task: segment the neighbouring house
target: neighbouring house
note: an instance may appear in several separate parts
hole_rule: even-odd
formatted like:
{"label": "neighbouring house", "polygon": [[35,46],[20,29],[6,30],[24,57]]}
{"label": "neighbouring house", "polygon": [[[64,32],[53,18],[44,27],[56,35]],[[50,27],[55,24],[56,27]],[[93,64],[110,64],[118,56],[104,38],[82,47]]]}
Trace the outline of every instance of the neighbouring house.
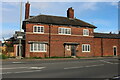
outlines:
{"label": "neighbouring house", "polygon": [[24,32],[16,31],[15,30],[15,34],[13,35],[14,36],[6,40],[5,41],[4,46],[5,44],[5,51],[3,51],[3,53],[10,57],[19,57],[20,53],[19,55],[19,47],[20,43],[19,42],[19,38],[17,37],[21,36],[23,37],[21,40],[21,46],[22,44],[21,49],[21,56],[24,57],[25,57],[24,53],[25,55],[24,49],[25,51],[24,47],[25,41],[25,37]]}
{"label": "neighbouring house", "polygon": [[[67,10],[67,17],[58,16],[46,15],[29,16],[30,9],[30,5],[27,1],[26,5],[25,10],[25,19],[23,22],[22,29],[24,30],[25,34],[25,39],[22,44],[23,48],[22,55],[23,53],[23,57],[64,57],[72,56],[83,57],[103,56],[116,56],[120,55],[120,34],[116,34],[108,33],[110,34],[104,33],[98,33],[94,32],[94,29],[98,27],[83,21],[74,17],[74,10],[72,7]],[[14,51],[15,49],[15,55],[18,56],[18,44],[15,44]]]}
{"label": "neighbouring house", "polygon": [[14,56],[13,53],[14,55],[14,50],[12,49],[14,49],[13,45],[11,41],[5,41],[3,44],[1,40],[0,45],[0,56],[2,54],[10,57]]}

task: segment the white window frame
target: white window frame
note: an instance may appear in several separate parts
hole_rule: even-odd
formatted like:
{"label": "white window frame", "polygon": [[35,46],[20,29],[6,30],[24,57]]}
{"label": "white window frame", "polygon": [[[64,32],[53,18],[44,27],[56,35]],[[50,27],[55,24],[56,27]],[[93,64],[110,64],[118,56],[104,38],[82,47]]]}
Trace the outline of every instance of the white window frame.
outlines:
{"label": "white window frame", "polygon": [[91,50],[90,44],[82,44],[82,52],[90,52]]}
{"label": "white window frame", "polygon": [[[30,52],[47,52],[47,45],[42,43],[31,43],[30,46]],[[35,47],[34,45],[36,44],[37,45],[36,48],[36,50],[34,49]],[[38,48],[38,46],[42,47],[43,48]],[[31,49],[33,46],[33,50]],[[43,50],[42,51],[42,49],[43,49]]]}
{"label": "white window frame", "polygon": [[[58,30],[58,34],[67,35],[71,35],[71,28],[69,28],[59,27]],[[68,31],[69,29],[70,33],[66,33],[66,31]],[[61,30],[61,31],[60,32],[60,30]]]}
{"label": "white window frame", "polygon": [[89,36],[89,29],[83,29],[83,36]]}
{"label": "white window frame", "polygon": [[[33,33],[39,33],[42,34],[44,33],[44,26],[42,26],[34,25],[33,28]],[[35,26],[37,29],[37,31],[35,32]],[[40,28],[40,32],[38,32],[38,28]],[[41,28],[43,28],[43,33],[41,29]]]}

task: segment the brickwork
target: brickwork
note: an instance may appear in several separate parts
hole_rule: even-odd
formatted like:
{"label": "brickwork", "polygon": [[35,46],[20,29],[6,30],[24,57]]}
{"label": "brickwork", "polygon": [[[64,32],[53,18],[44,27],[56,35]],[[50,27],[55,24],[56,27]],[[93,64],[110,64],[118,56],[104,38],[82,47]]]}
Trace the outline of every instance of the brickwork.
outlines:
{"label": "brickwork", "polygon": [[117,55],[120,55],[119,49],[120,51],[119,47],[120,47],[118,44],[119,44],[119,39],[115,39],[101,38],[94,38],[94,52],[95,56],[103,56],[101,55],[106,56],[114,56],[113,47],[116,46],[117,48]]}
{"label": "brickwork", "polygon": [[[71,56],[71,51],[70,51],[66,53],[65,50],[66,52],[65,48],[64,43],[69,42],[74,43],[78,43],[81,44],[77,46],[76,51],[76,56],[94,56],[93,53],[93,48],[92,50],[93,46],[92,48],[93,44],[93,29],[89,28],[80,28],[68,26],[64,26],[50,25],[52,26],[46,25],[39,25],[40,26],[44,26],[44,34],[39,34],[33,33],[33,27],[34,25],[38,25],[39,24],[27,24],[26,27],[26,50],[25,48],[26,52],[25,50],[26,57],[36,56],[36,57],[40,56],[38,57],[49,57],[49,53],[51,57],[54,56],[58,56],[62,57],[67,56]],[[47,45],[47,52],[41,53],[43,52],[36,53],[38,52],[30,52],[30,44],[27,42],[32,41],[48,42],[49,44],[49,34],[50,36],[50,54],[49,51],[49,45]],[[64,35],[58,34],[58,28],[60,27],[71,28],[71,35]],[[91,46],[91,51],[89,52],[83,53],[82,50],[82,44],[90,44]],[[89,29],[90,35],[91,36],[85,37],[87,36],[83,36],[83,29]],[[52,31],[49,31],[49,27],[50,29]],[[48,33],[51,32],[51,34]]]}

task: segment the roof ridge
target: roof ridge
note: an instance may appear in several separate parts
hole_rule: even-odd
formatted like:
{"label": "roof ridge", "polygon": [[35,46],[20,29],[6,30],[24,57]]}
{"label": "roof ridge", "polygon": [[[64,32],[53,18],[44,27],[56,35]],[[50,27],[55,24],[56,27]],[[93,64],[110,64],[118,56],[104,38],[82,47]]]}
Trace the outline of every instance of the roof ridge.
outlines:
{"label": "roof ridge", "polygon": [[[62,16],[46,15],[44,14],[39,14],[39,15],[31,17],[29,17],[29,18],[24,20],[24,21],[29,22],[40,22],[44,23],[42,22],[47,23],[59,24],[62,25],[60,24],[68,25],[79,26],[84,27],[88,27],[95,28],[97,27],[93,25],[82,20],[75,18],[70,18]],[[51,20],[52,20],[52,21],[51,22]]]}

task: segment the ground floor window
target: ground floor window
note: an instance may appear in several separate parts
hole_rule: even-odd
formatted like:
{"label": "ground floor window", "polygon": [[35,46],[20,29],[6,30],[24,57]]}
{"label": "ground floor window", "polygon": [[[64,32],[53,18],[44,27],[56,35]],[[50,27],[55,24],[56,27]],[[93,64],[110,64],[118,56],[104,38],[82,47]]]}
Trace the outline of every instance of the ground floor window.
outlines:
{"label": "ground floor window", "polygon": [[90,45],[88,44],[82,44],[82,52],[90,52]]}
{"label": "ground floor window", "polygon": [[30,51],[33,52],[46,52],[47,51],[46,47],[47,48],[46,44],[40,43],[31,43],[30,46]]}

